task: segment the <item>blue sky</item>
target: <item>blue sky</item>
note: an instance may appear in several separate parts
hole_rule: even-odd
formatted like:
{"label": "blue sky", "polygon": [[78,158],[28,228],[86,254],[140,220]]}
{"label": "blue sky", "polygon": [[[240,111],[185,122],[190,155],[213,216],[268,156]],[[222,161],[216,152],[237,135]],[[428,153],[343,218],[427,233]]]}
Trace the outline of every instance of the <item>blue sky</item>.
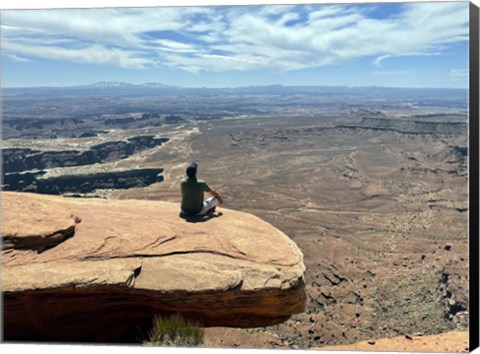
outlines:
{"label": "blue sky", "polygon": [[233,6],[81,9],[1,10],[1,25],[2,87],[10,87],[82,85],[100,81],[123,81],[133,83],[160,82],[165,84],[192,87],[226,87],[279,84],[288,85],[326,85],[416,87],[468,87],[468,2],[315,4],[299,5]]}

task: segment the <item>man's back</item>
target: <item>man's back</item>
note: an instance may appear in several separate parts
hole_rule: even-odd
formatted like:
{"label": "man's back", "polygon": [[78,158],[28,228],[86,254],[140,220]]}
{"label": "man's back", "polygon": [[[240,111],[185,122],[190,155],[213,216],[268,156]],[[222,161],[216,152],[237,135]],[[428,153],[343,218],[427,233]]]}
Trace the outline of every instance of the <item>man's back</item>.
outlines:
{"label": "man's back", "polygon": [[181,208],[185,213],[192,214],[196,214],[201,212],[203,207],[204,192],[211,192],[211,189],[205,181],[194,178],[185,178],[181,181],[181,185],[182,199]]}

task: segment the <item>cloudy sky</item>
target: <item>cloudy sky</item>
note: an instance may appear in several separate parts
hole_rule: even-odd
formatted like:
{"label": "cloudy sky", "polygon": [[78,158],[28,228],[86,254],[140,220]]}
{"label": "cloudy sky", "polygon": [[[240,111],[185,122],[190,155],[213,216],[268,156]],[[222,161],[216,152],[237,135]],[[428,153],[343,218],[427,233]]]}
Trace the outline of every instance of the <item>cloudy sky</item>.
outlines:
{"label": "cloudy sky", "polygon": [[2,87],[83,85],[99,81],[124,81],[132,83],[159,82],[170,85],[197,87],[216,87],[281,84],[288,85],[325,85],[419,87],[457,87],[464,88],[468,86],[468,34],[469,2],[372,3],[247,6],[234,6],[78,9],[1,10]]}

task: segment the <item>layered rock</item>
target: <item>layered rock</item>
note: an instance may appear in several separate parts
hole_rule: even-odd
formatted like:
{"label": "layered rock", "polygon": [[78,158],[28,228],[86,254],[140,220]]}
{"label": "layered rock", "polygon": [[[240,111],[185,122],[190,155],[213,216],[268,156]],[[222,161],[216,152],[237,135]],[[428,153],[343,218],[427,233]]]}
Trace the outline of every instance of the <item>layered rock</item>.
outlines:
{"label": "layered rock", "polygon": [[[0,151],[3,158],[2,190],[39,193],[44,194],[82,194],[93,193],[97,190],[139,188],[163,181],[163,168],[118,168],[112,165],[98,172],[98,167],[102,164],[125,159],[142,151],[154,148],[168,142],[168,138],[157,137],[153,135],[131,136],[125,140],[103,142],[84,149],[74,150],[48,150],[44,151],[27,148],[7,148]],[[94,165],[95,173],[91,169],[77,168]]]}
{"label": "layered rock", "polygon": [[64,170],[59,174],[57,169],[56,173],[41,171],[14,173],[6,174],[3,179],[3,190],[10,191],[17,191],[59,195],[92,193],[97,190],[108,189],[120,189],[139,188],[163,181],[163,168],[137,168],[131,169],[115,168],[104,172],[99,172],[79,171],[75,169]]}
{"label": "layered rock", "polygon": [[[277,229],[253,215],[224,209],[223,215],[206,220],[187,220],[180,218],[178,204],[153,201],[126,200],[75,199],[24,193],[2,192],[2,230],[3,246],[2,269],[2,289],[4,297],[4,340],[66,341],[85,342],[136,342],[145,337],[154,315],[180,312],[186,319],[195,319],[205,326],[257,327],[279,323],[304,310],[305,304],[303,255],[292,240]],[[59,234],[67,236],[55,238],[57,242],[52,242],[51,237]]]}
{"label": "layered rock", "polygon": [[27,148],[9,148],[1,150],[3,161],[3,172],[6,173],[31,171],[32,170],[42,170],[60,167],[83,166],[126,158],[136,153],[159,146],[167,142],[169,138],[156,137],[153,135],[131,137],[124,141],[110,141],[91,146],[90,148],[83,150],[69,150],[47,151],[34,150]]}
{"label": "layered rock", "polygon": [[443,121],[426,121],[407,119],[394,119],[380,118],[368,116],[369,117],[363,117],[360,123],[353,125],[339,125],[338,128],[361,129],[367,129],[385,131],[393,131],[408,134],[425,134],[458,135],[465,135],[467,132],[466,116],[465,121],[461,122]]}

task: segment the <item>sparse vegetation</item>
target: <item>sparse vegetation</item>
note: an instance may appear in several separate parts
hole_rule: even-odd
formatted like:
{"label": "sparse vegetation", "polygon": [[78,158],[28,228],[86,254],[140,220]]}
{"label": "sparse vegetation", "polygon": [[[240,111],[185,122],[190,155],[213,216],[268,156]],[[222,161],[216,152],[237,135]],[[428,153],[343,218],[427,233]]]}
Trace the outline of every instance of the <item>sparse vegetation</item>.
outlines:
{"label": "sparse vegetation", "polygon": [[153,326],[149,333],[148,340],[143,344],[151,346],[197,346],[203,342],[203,336],[204,332],[198,323],[191,321],[184,320],[178,313],[167,317],[155,316],[153,322]]}

